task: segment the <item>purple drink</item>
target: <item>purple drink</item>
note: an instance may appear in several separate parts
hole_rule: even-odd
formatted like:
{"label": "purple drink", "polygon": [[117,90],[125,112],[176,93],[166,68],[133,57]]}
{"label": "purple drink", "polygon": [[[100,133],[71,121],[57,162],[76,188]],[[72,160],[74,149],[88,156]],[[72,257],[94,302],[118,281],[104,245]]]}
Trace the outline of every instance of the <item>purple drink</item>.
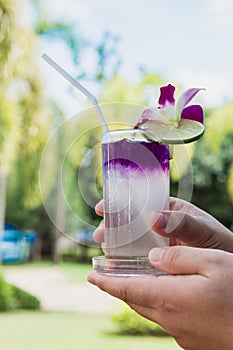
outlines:
{"label": "purple drink", "polygon": [[141,130],[137,129],[131,130],[117,130],[108,132],[103,135],[103,144],[102,148],[103,154],[104,208],[105,230],[105,239],[102,246],[105,256],[97,261],[94,258],[94,265],[97,271],[104,273],[127,275],[135,274],[154,273],[155,269],[150,264],[147,258],[149,251],[154,247],[163,246],[168,245],[168,240],[160,236],[150,229],[148,222],[149,215],[151,211],[156,210],[168,209],[169,201],[169,151],[166,145],[148,140],[145,133]]}

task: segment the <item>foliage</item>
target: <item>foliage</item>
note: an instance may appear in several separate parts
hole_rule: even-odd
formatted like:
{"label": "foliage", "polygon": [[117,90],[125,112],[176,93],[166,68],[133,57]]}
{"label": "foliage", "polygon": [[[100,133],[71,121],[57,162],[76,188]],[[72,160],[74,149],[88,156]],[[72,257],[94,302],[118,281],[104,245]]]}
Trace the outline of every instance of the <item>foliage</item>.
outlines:
{"label": "foliage", "polygon": [[29,293],[17,287],[12,285],[5,282],[2,276],[0,276],[0,312],[3,311],[13,310],[18,309],[23,309],[36,310],[40,309],[40,301],[35,297]]}
{"label": "foliage", "polygon": [[[232,213],[233,195],[233,141],[233,123],[231,122],[233,110],[233,103],[213,110],[206,110],[205,127],[206,130],[204,136],[196,142],[182,148],[189,153],[191,162],[191,172],[193,176],[193,191],[192,202],[198,206],[211,214],[229,228],[233,229]],[[185,159],[180,151],[178,162],[179,160],[185,171],[180,174],[175,173],[173,167],[171,170],[172,177],[171,186],[171,194],[176,196],[179,185],[179,175],[181,175],[180,181],[185,181],[185,177],[189,176],[185,169],[189,167],[188,156],[185,167]]]}
{"label": "foliage", "polygon": [[40,302],[36,297],[25,291],[15,286],[11,285],[10,286],[12,289],[13,299],[14,309],[34,310],[36,310],[40,309]]}
{"label": "foliage", "polygon": [[0,276],[0,311],[7,311],[11,309],[12,307],[13,292],[11,286],[5,282],[2,276]]}
{"label": "foliage", "polygon": [[196,143],[194,156],[192,162],[194,177],[194,190],[193,201],[199,206],[209,212],[225,225],[230,228],[232,227],[232,210],[233,198],[231,190],[233,183],[232,173],[233,159],[233,125],[230,121],[232,114],[233,105],[229,105],[217,110],[211,111],[207,117],[206,126],[206,131],[202,139],[201,139]]}
{"label": "foliage", "polygon": [[51,19],[51,13],[48,13],[46,2],[42,0],[32,0],[33,7],[35,20],[34,23],[34,30],[35,34],[39,36],[53,41],[57,40],[65,43],[69,51],[72,55],[73,60],[76,64],[80,64],[79,60],[80,56],[80,52],[88,43],[74,30],[74,26],[70,22],[65,23],[62,21],[58,21],[54,19]]}
{"label": "foliage", "polygon": [[[110,103],[115,102],[120,103],[124,102],[130,104],[134,104],[144,106],[150,106],[157,107],[157,100],[156,95],[159,96],[159,87],[165,83],[164,78],[158,75],[144,71],[146,70],[141,70],[141,73],[139,77],[138,81],[133,83],[126,80],[119,74],[115,74],[112,78],[105,81],[102,86],[100,94],[100,101],[106,103]],[[126,118],[124,122],[129,122]]]}
{"label": "foliage", "polygon": [[124,307],[121,312],[112,315],[112,319],[116,327],[117,331],[117,333],[127,335],[141,335],[146,336],[150,335],[159,336],[168,336],[168,335],[164,329],[157,324],[151,321],[144,318],[132,310],[128,307],[124,306]]}
{"label": "foliage", "polygon": [[121,60],[118,55],[117,48],[117,44],[119,40],[118,36],[114,36],[109,32],[105,32],[103,36],[102,41],[96,46],[97,60],[97,68],[96,75],[93,80],[102,81],[106,80],[107,76],[109,80],[110,79],[116,75],[118,71],[121,64]]}
{"label": "foliage", "polygon": [[208,143],[211,153],[216,154],[220,159],[221,151],[221,147],[227,134],[233,137],[233,125],[232,121],[233,109],[233,103],[231,103],[215,109],[214,110],[210,110],[207,116],[206,125],[205,142]]}
{"label": "foliage", "polygon": [[[76,66],[77,74],[77,79],[82,79],[99,82],[114,77],[118,70],[121,64],[121,60],[119,57],[117,50],[117,46],[119,39],[118,37],[113,35],[109,31],[104,32],[99,42],[95,43],[90,41],[82,34],[78,25],[69,21],[58,21],[55,19],[51,19],[51,14],[47,12],[47,5],[45,0],[33,0],[34,7],[36,15],[35,24],[35,32],[42,37],[49,40],[57,41],[61,41],[66,44]],[[85,68],[85,62],[89,51],[91,51],[95,62],[92,68],[88,67]]]}
{"label": "foliage", "polygon": [[[11,47],[13,37],[16,33],[15,29],[13,25],[14,21],[13,16],[13,11],[14,5],[12,1],[6,0],[0,0],[0,29],[1,37],[0,35],[1,42],[0,59],[1,81],[0,91],[2,96],[4,92],[6,82],[8,83],[12,76],[15,58],[12,54],[12,45]],[[11,60],[11,64],[5,64],[9,62],[9,57]]]}
{"label": "foliage", "polygon": [[229,194],[232,200],[233,198],[233,164],[231,165],[230,165],[228,177],[227,182],[227,189]]}
{"label": "foliage", "polygon": [[0,98],[0,119],[1,123],[0,142],[0,169],[6,173],[8,172],[12,164],[16,157],[16,153],[15,151],[17,146],[17,142],[19,139],[19,119],[18,117],[19,113],[19,109],[16,105],[12,103],[12,101],[6,98]]}
{"label": "foliage", "polygon": [[[30,218],[30,215],[25,215],[25,211],[29,211],[41,204],[41,200],[38,185],[38,170],[41,153],[46,140],[50,123],[47,101],[44,94],[39,73],[39,69],[35,63],[32,52],[35,52],[36,43],[36,39],[32,31],[17,20],[17,11],[20,4],[14,1],[6,0],[1,0],[0,5],[1,26],[0,28],[1,44],[0,53],[1,61],[0,108],[0,119],[1,123],[0,138],[0,171],[8,172],[9,176],[7,216],[9,215],[8,219],[16,218],[15,222],[22,224],[22,218]],[[17,210],[20,206],[21,210]]]}
{"label": "foliage", "polygon": [[[6,62],[3,69],[8,70],[6,75],[8,79],[5,84],[3,90],[6,91],[6,84],[13,90],[13,96],[8,105],[12,107],[7,109],[0,101],[0,111],[2,128],[0,134],[0,163],[9,164],[10,171],[8,183],[6,220],[13,222],[22,227],[37,229],[41,218],[44,214],[39,187],[39,169],[42,153],[51,130],[61,124],[63,117],[61,107],[58,106],[58,102],[48,101],[44,94],[43,86],[37,65],[37,60],[32,52],[37,52],[38,44],[42,38],[63,41],[68,47],[73,59],[74,63],[78,63],[78,78],[90,79],[96,81],[102,80],[115,73],[119,65],[116,49],[117,38],[113,37],[110,33],[105,33],[100,43],[90,43],[81,35],[77,33],[72,23],[53,20],[47,10],[46,4],[43,0],[25,1],[23,6],[34,6],[34,23],[29,26],[24,26],[16,20],[17,10],[21,5],[15,1],[1,0],[0,5],[6,20],[2,22],[2,34],[6,33],[10,34],[4,39],[14,61],[8,59],[11,55],[0,49],[0,55],[6,54],[2,62]],[[82,154],[81,149],[88,146],[90,142],[89,137],[84,137],[82,146],[73,158],[69,159],[70,163],[67,168],[70,175],[66,191],[73,193],[73,189],[77,187],[77,172]],[[80,63],[87,47],[96,55],[96,67],[92,67],[95,73],[83,69]],[[83,203],[80,193],[77,198],[77,204],[83,213],[82,217],[92,217],[96,220],[94,209]],[[56,206],[57,196],[56,175],[52,180],[54,184],[50,193],[50,197]],[[61,134],[62,143],[69,141],[69,134]],[[5,161],[6,157],[13,158],[15,154],[14,164]],[[18,55],[16,58],[12,48],[17,48]],[[49,232],[52,228],[47,217]],[[9,76],[9,69],[12,65],[12,74]],[[0,88],[3,88],[3,81],[1,81]],[[15,33],[14,37],[9,33]],[[7,26],[3,28],[4,22]],[[15,110],[12,114],[13,106]],[[77,131],[73,129],[73,133]]]}
{"label": "foliage", "polygon": [[0,94],[0,120],[1,124],[0,137],[0,169],[6,172],[14,159],[18,133],[18,114],[19,112],[17,107],[6,95],[6,91],[9,86],[14,73],[14,67],[17,58],[13,53],[12,41],[13,37],[16,33],[14,25],[13,8],[13,4],[8,0],[0,0],[0,38],[1,42],[0,57],[0,69],[1,73]]}

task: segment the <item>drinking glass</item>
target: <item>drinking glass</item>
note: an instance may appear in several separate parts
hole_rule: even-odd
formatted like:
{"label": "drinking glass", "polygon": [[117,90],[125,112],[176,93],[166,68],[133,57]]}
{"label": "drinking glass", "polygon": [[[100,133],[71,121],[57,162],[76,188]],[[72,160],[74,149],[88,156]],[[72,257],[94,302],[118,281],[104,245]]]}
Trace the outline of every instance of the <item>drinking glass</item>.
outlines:
{"label": "drinking glass", "polygon": [[105,228],[104,231],[104,243],[101,245],[105,256],[93,257],[93,266],[96,271],[101,273],[120,276],[126,276],[150,274],[162,274],[163,272],[153,267],[150,263],[148,257],[149,251],[154,247],[168,246],[168,239],[159,235],[150,228],[149,223],[149,214],[155,210],[167,210],[169,207],[169,149],[167,145],[150,140],[148,136],[143,130],[137,129],[130,129],[126,130],[115,130],[106,132],[102,136],[103,183],[104,215]]}

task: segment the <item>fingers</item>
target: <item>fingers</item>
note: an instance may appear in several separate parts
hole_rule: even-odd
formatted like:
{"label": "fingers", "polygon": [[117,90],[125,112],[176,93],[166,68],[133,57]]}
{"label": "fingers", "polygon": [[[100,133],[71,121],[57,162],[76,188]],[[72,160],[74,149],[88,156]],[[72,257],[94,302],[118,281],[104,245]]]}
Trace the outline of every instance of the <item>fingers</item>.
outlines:
{"label": "fingers", "polygon": [[199,209],[192,204],[184,200],[178,198],[172,197],[170,197],[169,200],[169,209],[172,210],[178,211],[183,210],[181,211],[187,212],[193,210],[197,210]]}
{"label": "fingers", "polygon": [[[158,277],[153,276],[127,277],[106,276],[94,272],[88,275],[88,282],[89,282],[97,286],[102,290],[117,298],[118,298],[129,304],[133,304],[148,307],[155,304],[160,305],[162,304],[161,300],[164,296],[164,291],[161,284],[160,288],[156,288]],[[153,291],[157,291],[156,293]]]}
{"label": "fingers", "polygon": [[[165,309],[168,311],[177,311],[176,304],[180,299],[185,290],[192,290],[193,279],[204,278],[201,276],[180,275],[174,276],[169,275],[155,276],[123,277],[107,276],[94,272],[93,272],[88,275],[87,281],[97,286],[102,290],[130,305],[138,312],[149,318],[149,310],[143,310],[142,308],[152,309],[158,311],[157,316],[159,316],[160,311]],[[161,263],[151,261],[152,263],[165,271],[172,273],[179,270],[179,261],[175,262],[169,260],[170,253],[168,254]],[[140,307],[136,309],[136,305]]]}
{"label": "fingers", "polygon": [[[156,232],[163,236],[170,237],[170,245],[177,244],[177,240],[184,244],[196,247],[222,249],[233,253],[233,234],[215,219],[211,216],[193,205],[183,200],[171,197],[170,200],[170,211],[158,211],[151,213],[149,220],[151,228]],[[103,221],[95,232],[94,235],[94,240],[99,243],[104,241],[104,232]],[[103,199],[95,207],[97,215],[103,216]]]}
{"label": "fingers", "polygon": [[233,262],[232,254],[224,252],[217,250],[197,248],[188,247],[184,246],[174,246],[176,247],[162,248],[154,248],[150,251],[149,256],[150,261],[152,265],[170,274],[184,275],[188,275],[197,274],[203,276],[208,277],[212,270],[216,270],[216,266],[227,257]]}
{"label": "fingers", "polygon": [[163,235],[188,240],[192,240],[198,233],[203,231],[202,222],[199,217],[195,217],[189,214],[183,212],[175,211],[158,211],[150,213],[149,221],[151,228],[155,231]]}
{"label": "fingers", "polygon": [[102,243],[104,240],[104,220],[102,220],[97,228],[93,233],[93,238],[96,243]]}
{"label": "fingers", "polygon": [[[183,242],[189,245],[201,247],[205,247],[220,248],[218,245],[219,242],[216,238],[216,227],[213,222],[207,219],[197,216],[192,215],[187,213],[176,211],[165,211],[161,212],[154,212],[150,215],[149,222],[152,229],[156,232],[164,236],[172,238],[177,238]],[[216,239],[216,242],[213,241]]]}
{"label": "fingers", "polygon": [[[102,220],[97,228],[93,233],[93,238],[96,243],[102,243],[104,240],[104,220]],[[104,215],[103,210],[103,200],[102,200],[98,202],[95,207],[95,212],[96,210],[97,215],[102,216]]]}
{"label": "fingers", "polygon": [[98,202],[95,207],[95,212],[96,210],[97,215],[102,216],[103,216],[103,200],[102,200]]}
{"label": "fingers", "polygon": [[181,211],[195,216],[204,217],[209,217],[209,214],[208,214],[199,208],[194,205],[193,204],[181,199],[173,197],[170,197],[169,202],[169,210],[172,211]]}
{"label": "fingers", "polygon": [[181,210],[184,204],[184,201],[180,199],[174,197],[170,197],[169,200],[169,209],[172,210]]}
{"label": "fingers", "polygon": [[233,236],[231,232],[210,215],[200,216],[181,211],[159,211],[151,213],[149,220],[150,225],[153,230],[163,236],[169,237],[171,239],[179,239],[184,244],[191,246],[205,248],[221,249],[226,251],[233,252]]}
{"label": "fingers", "polygon": [[177,246],[168,248],[154,248],[150,253],[149,257],[152,265],[169,273],[171,275],[155,276],[121,277],[101,275],[95,272],[88,275],[88,281],[111,295],[120,299],[132,306],[136,310],[148,318],[151,317],[149,310],[144,310],[141,308],[149,308],[155,310],[158,318],[163,309],[167,312],[179,312],[180,308],[189,297],[194,301],[196,288],[200,283],[204,282],[201,288],[203,288],[210,277],[218,272],[221,276],[225,269],[228,269],[228,276],[231,271],[233,263],[233,259],[232,254],[216,250],[194,248],[188,247]]}

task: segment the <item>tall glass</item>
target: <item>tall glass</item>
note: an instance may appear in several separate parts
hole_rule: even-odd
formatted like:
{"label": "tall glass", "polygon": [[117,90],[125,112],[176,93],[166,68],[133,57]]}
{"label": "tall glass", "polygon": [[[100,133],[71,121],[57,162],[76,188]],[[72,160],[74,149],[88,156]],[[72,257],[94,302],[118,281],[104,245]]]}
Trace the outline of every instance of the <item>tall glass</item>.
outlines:
{"label": "tall glass", "polygon": [[97,257],[93,258],[93,265],[96,270],[101,273],[115,275],[125,275],[158,274],[162,272],[152,266],[148,259],[148,253],[154,247],[164,246],[168,245],[168,239],[159,235],[150,229],[148,219],[151,212],[155,210],[166,210],[169,206],[169,150],[167,145],[149,140],[145,131],[138,129],[128,130],[115,130],[104,133],[102,137],[103,181],[104,213],[105,230],[102,248],[105,255],[101,257]]}

